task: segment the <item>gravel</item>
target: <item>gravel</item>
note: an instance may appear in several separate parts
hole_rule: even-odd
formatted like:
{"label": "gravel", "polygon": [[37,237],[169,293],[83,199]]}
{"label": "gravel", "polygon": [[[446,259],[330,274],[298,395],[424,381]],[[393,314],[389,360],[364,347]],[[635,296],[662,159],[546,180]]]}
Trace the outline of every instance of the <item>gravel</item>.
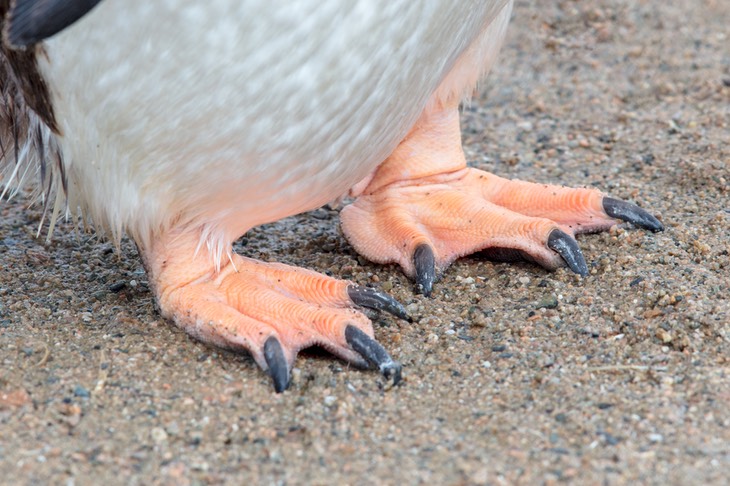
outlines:
{"label": "gravel", "polygon": [[60,225],[49,244],[34,238],[41,213],[22,196],[0,207],[0,484],[545,484],[725,484],[730,466],[730,276],[729,152],[730,148],[730,3],[718,1],[590,1],[519,2],[500,65],[463,112],[465,149],[471,164],[513,178],[601,188],[614,196],[635,202],[659,216],[667,230],[656,235],[624,226],[579,238],[590,268],[586,279],[561,270],[550,273],[527,263],[500,264],[473,257],[456,262],[435,287],[432,299],[419,296],[396,267],[372,265],[356,255],[339,233],[335,211],[323,209],[252,230],[236,248],[248,256],[294,264],[388,289],[418,319],[412,324],[373,313],[377,337],[404,366],[404,384],[392,388],[375,373],[356,370],[322,352],[305,353],[296,363],[291,390],[278,396],[249,356],[214,349],[190,339],[156,314],[141,262],[129,240],[118,255],[108,243],[67,223]]}

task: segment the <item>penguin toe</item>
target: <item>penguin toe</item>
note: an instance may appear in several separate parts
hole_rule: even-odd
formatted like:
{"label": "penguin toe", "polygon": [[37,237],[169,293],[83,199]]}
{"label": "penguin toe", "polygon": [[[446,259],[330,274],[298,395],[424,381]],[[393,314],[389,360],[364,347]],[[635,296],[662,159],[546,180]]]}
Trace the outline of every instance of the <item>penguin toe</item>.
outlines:
{"label": "penguin toe", "polygon": [[276,392],[281,393],[289,388],[292,368],[300,350],[316,345],[360,368],[376,368],[387,378],[396,382],[400,379],[401,367],[373,337],[372,322],[359,309],[363,307],[384,311],[406,320],[408,316],[403,306],[385,293],[303,269],[275,263],[266,263],[233,255],[230,262],[217,272],[211,267],[198,276],[191,275],[186,260],[167,253],[152,259],[164,262],[157,268],[154,264],[150,272],[163,314],[196,338],[228,349],[248,351],[263,370],[268,373]]}
{"label": "penguin toe", "polygon": [[399,181],[367,192],[341,211],[343,233],[359,253],[374,262],[399,264],[407,275],[415,280],[417,291],[427,296],[431,294],[434,283],[453,261],[460,257],[478,252],[489,258],[501,261],[527,260],[551,270],[564,266],[580,276],[588,275],[588,266],[575,237],[579,234],[606,230],[624,220],[649,231],[658,231],[664,228],[658,219],[636,205],[608,197],[596,189],[571,188],[504,179],[487,172],[468,167],[459,171],[425,177],[417,180]]}

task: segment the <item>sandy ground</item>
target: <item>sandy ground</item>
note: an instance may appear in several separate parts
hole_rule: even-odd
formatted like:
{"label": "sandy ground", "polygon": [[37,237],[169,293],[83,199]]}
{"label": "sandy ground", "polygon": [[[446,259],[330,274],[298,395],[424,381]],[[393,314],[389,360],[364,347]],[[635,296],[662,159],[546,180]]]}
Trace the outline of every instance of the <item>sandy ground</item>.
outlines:
{"label": "sandy ground", "polygon": [[412,324],[373,314],[378,338],[405,367],[405,383],[393,389],[374,372],[357,371],[321,352],[299,358],[291,390],[276,396],[268,379],[247,356],[223,352],[193,341],[157,315],[135,247],[126,241],[121,256],[91,235],[75,235],[69,224],[58,229],[50,245],[34,238],[40,214],[21,198],[0,206],[0,484],[558,484],[726,484],[730,469],[730,219],[729,200],[730,48],[730,2],[685,0],[679,2],[590,0],[517,3],[514,22],[499,66],[464,113],[464,141],[472,164],[510,177],[580,186],[595,186],[650,209],[666,223],[665,233],[652,234],[626,227],[579,238],[591,269],[584,279],[562,270],[551,273],[529,264],[495,264],[476,257],[461,260],[447,272],[430,299],[418,296],[397,268],[372,265],[359,258],[338,232],[336,211],[323,209],[253,230],[237,248],[246,255],[295,264],[390,290],[418,319]]}

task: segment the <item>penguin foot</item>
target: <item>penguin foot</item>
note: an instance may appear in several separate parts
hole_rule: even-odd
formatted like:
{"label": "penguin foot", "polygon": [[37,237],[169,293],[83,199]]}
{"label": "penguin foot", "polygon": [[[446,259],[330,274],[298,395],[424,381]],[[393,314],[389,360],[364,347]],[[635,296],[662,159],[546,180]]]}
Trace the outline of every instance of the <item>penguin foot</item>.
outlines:
{"label": "penguin foot", "polygon": [[249,351],[256,361],[270,376],[277,393],[288,389],[291,371],[298,351],[317,344],[350,363],[363,368],[376,368],[387,378],[397,384],[401,376],[401,367],[374,338],[371,321],[356,307],[366,307],[385,311],[404,319],[409,319],[402,305],[386,294],[307,270],[276,263],[265,263],[236,255],[217,273],[210,262],[204,267],[205,258],[177,259],[173,256],[183,254],[178,246],[175,252],[157,250],[144,253],[162,313],[195,338],[224,348]]}
{"label": "penguin foot", "polygon": [[484,252],[488,257],[503,261],[524,260],[533,261],[551,270],[565,265],[577,274],[586,275],[589,269],[574,237],[578,234],[606,230],[622,220],[655,232],[664,229],[660,221],[636,205],[608,197],[596,189],[577,189],[505,179],[484,171],[467,167],[462,150],[456,108],[440,112],[425,113],[408,136],[367,182],[356,201],[341,211],[341,223],[344,234],[357,251],[369,260],[380,263],[398,263],[407,275],[415,280],[420,292],[429,296],[435,279],[457,258],[477,252]]}

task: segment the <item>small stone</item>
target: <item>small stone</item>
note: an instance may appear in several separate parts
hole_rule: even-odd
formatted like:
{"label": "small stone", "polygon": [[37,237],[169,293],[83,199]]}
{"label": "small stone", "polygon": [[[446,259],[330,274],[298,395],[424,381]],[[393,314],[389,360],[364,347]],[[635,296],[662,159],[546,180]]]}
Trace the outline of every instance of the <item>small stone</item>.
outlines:
{"label": "small stone", "polygon": [[474,306],[473,306],[468,309],[467,315],[471,324],[475,326],[482,327],[486,327],[489,323],[488,319],[494,312],[490,309],[484,309]]}
{"label": "small stone", "polygon": [[19,389],[9,392],[0,392],[0,410],[6,407],[10,408],[19,407],[31,403],[31,399],[29,394],[23,389]]}
{"label": "small stone", "polygon": [[93,298],[97,300],[103,300],[103,299],[107,294],[108,293],[104,290],[99,290],[101,291],[94,292],[92,295]]}
{"label": "small stone", "polygon": [[602,434],[605,440],[607,445],[614,446],[619,444],[621,440],[617,437],[616,437],[611,434],[605,432]]}
{"label": "small stone", "polygon": [[74,396],[82,398],[89,398],[90,396],[90,392],[84,387],[80,385],[78,385],[74,388],[73,392]]}
{"label": "small stone", "polygon": [[548,309],[553,309],[558,307],[558,298],[554,295],[550,295],[542,298],[537,305],[536,308],[539,309],[543,308]]}
{"label": "small stone", "polygon": [[109,286],[109,290],[113,292],[118,292],[122,290],[126,285],[126,281],[122,280],[110,284],[112,285]]}
{"label": "small stone", "polygon": [[337,397],[330,395],[329,395],[324,398],[324,404],[329,407],[329,406],[333,406],[337,401]]}
{"label": "small stone", "polygon": [[631,287],[633,287],[644,281],[644,278],[642,277],[638,277],[634,279],[629,283],[630,288]]}
{"label": "small stone", "polygon": [[658,328],[656,332],[656,337],[660,339],[662,343],[666,344],[670,343],[673,339],[672,335],[668,332],[662,328]]}
{"label": "small stone", "polygon": [[663,441],[663,435],[658,433],[653,433],[648,435],[648,438],[650,442],[654,443],[658,443]]}
{"label": "small stone", "polygon": [[291,384],[297,384],[301,382],[302,374],[302,372],[300,368],[294,368],[292,369],[291,374],[291,379],[290,377]]}
{"label": "small stone", "polygon": [[329,211],[328,211],[323,208],[318,209],[310,212],[311,216],[317,219],[321,220],[325,220],[329,218]]}
{"label": "small stone", "polygon": [[155,444],[161,444],[167,441],[168,437],[167,432],[163,428],[159,427],[154,427],[150,433],[152,439]]}
{"label": "small stone", "polygon": [[177,422],[173,420],[173,422],[168,423],[164,430],[168,433],[167,434],[172,436],[176,436],[180,434],[180,428]]}

